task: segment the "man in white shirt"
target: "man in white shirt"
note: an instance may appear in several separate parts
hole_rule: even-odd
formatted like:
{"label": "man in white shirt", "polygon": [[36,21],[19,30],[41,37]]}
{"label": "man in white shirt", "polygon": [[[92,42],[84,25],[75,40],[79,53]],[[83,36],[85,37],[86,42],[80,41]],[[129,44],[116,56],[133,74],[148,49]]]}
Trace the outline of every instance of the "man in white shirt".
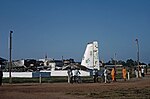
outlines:
{"label": "man in white shirt", "polygon": [[78,69],[75,69],[74,72],[74,79],[75,83],[79,83],[80,75],[80,73]]}
{"label": "man in white shirt", "polygon": [[144,74],[144,67],[142,67],[141,72],[142,77],[146,76]]}
{"label": "man in white shirt", "polygon": [[105,66],[104,75],[105,79],[105,83],[107,83],[107,68]]}

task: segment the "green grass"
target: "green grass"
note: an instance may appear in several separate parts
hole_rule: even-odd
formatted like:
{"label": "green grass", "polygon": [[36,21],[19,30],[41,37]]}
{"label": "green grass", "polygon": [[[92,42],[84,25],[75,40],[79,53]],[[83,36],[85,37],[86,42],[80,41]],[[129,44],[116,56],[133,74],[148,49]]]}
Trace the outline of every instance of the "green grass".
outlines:
{"label": "green grass", "polygon": [[[12,78],[12,83],[38,83],[39,82],[39,78]],[[3,78],[3,83],[9,83],[9,78]],[[44,82],[50,78],[42,78],[43,83]]]}
{"label": "green grass", "polygon": [[[39,78],[12,78],[12,83],[39,83]],[[48,78],[42,78],[42,83],[48,83],[59,82],[57,83],[62,82],[67,82],[67,77],[50,77]],[[9,83],[9,78],[3,78],[3,83]]]}
{"label": "green grass", "polygon": [[[42,83],[64,83],[68,82],[68,78],[66,77],[50,77],[48,78],[42,78]],[[12,83],[39,83],[39,78],[12,78]],[[87,83],[93,82],[93,77],[81,77],[82,81],[82,82],[86,83],[89,82]],[[9,78],[3,78],[3,83],[9,83]]]}

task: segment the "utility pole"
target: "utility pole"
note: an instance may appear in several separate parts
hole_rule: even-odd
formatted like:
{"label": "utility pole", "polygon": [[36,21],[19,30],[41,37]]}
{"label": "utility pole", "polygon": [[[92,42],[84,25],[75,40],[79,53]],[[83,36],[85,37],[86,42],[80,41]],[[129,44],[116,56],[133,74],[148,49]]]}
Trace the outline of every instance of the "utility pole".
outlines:
{"label": "utility pole", "polygon": [[9,82],[11,85],[12,81],[11,73],[12,65],[12,35],[13,31],[10,31],[10,48],[9,51],[10,51],[9,55],[10,53],[9,57],[10,55],[9,59],[10,63],[9,64]]}
{"label": "utility pole", "polygon": [[138,71],[140,71],[139,58],[139,44],[138,39],[134,40],[136,41],[137,47],[137,59]]}

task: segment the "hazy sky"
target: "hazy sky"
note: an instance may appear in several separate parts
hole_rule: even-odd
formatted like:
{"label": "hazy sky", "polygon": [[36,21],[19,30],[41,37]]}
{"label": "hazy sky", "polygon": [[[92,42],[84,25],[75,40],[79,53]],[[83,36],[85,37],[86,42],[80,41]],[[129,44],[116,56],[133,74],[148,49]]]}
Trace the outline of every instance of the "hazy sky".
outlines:
{"label": "hazy sky", "polygon": [[136,56],[137,48],[135,40],[137,38],[139,39],[140,51],[140,61],[150,63],[150,46],[149,42],[150,36],[150,0],[0,0],[0,56],[4,58],[8,58],[8,45],[9,31],[12,30],[14,31],[13,36],[13,59],[19,59],[34,58],[36,59],[45,57],[44,56],[46,52],[49,58],[59,59],[63,56],[65,58],[72,58],[76,61],[80,61],[84,53],[85,49],[87,43],[95,40],[99,42],[99,54],[101,60],[108,61],[114,57],[114,53],[116,53],[116,58],[119,60],[126,60],[130,58],[136,61]]}

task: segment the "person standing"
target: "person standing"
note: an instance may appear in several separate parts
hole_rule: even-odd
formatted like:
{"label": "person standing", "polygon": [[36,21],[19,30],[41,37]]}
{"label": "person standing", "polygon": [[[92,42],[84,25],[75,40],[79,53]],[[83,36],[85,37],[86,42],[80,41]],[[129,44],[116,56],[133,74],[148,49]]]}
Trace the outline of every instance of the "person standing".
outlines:
{"label": "person standing", "polygon": [[145,72],[147,75],[147,64],[145,68]]}
{"label": "person standing", "polygon": [[116,65],[114,68],[115,73],[114,71],[114,78],[115,76],[114,81],[118,81],[116,79],[117,72],[116,69]]}
{"label": "person standing", "polygon": [[75,83],[79,83],[80,81],[80,74],[81,74],[79,70],[80,69],[75,69],[74,72],[74,81]]}
{"label": "person standing", "polygon": [[145,76],[144,71],[144,67],[141,68],[141,74],[143,78]]}
{"label": "person standing", "polygon": [[105,66],[104,75],[105,79],[104,77],[105,80],[105,83],[107,83],[107,68]]}
{"label": "person standing", "polygon": [[134,70],[136,78],[138,78],[138,74],[137,67],[135,67]]}
{"label": "person standing", "polygon": [[127,75],[129,81],[130,79],[130,70],[128,68]]}
{"label": "person standing", "polygon": [[122,70],[122,75],[125,82],[126,80],[126,70],[125,66]]}
{"label": "person standing", "polygon": [[69,68],[67,74],[68,72],[68,83],[73,83],[73,76],[71,68]]}
{"label": "person standing", "polygon": [[142,77],[141,72],[141,65],[139,68],[139,78],[141,78]]}
{"label": "person standing", "polygon": [[69,68],[67,72],[68,76],[68,83],[70,83],[70,72],[71,70]]}
{"label": "person standing", "polygon": [[0,87],[2,84],[3,72],[2,73],[1,64],[0,67]]}
{"label": "person standing", "polygon": [[115,80],[115,68],[112,68],[111,74],[112,78],[113,83]]}
{"label": "person standing", "polygon": [[98,73],[97,69],[93,69],[93,77],[94,83],[98,82]]}
{"label": "person standing", "polygon": [[73,72],[71,68],[70,75],[70,83],[73,83]]}

